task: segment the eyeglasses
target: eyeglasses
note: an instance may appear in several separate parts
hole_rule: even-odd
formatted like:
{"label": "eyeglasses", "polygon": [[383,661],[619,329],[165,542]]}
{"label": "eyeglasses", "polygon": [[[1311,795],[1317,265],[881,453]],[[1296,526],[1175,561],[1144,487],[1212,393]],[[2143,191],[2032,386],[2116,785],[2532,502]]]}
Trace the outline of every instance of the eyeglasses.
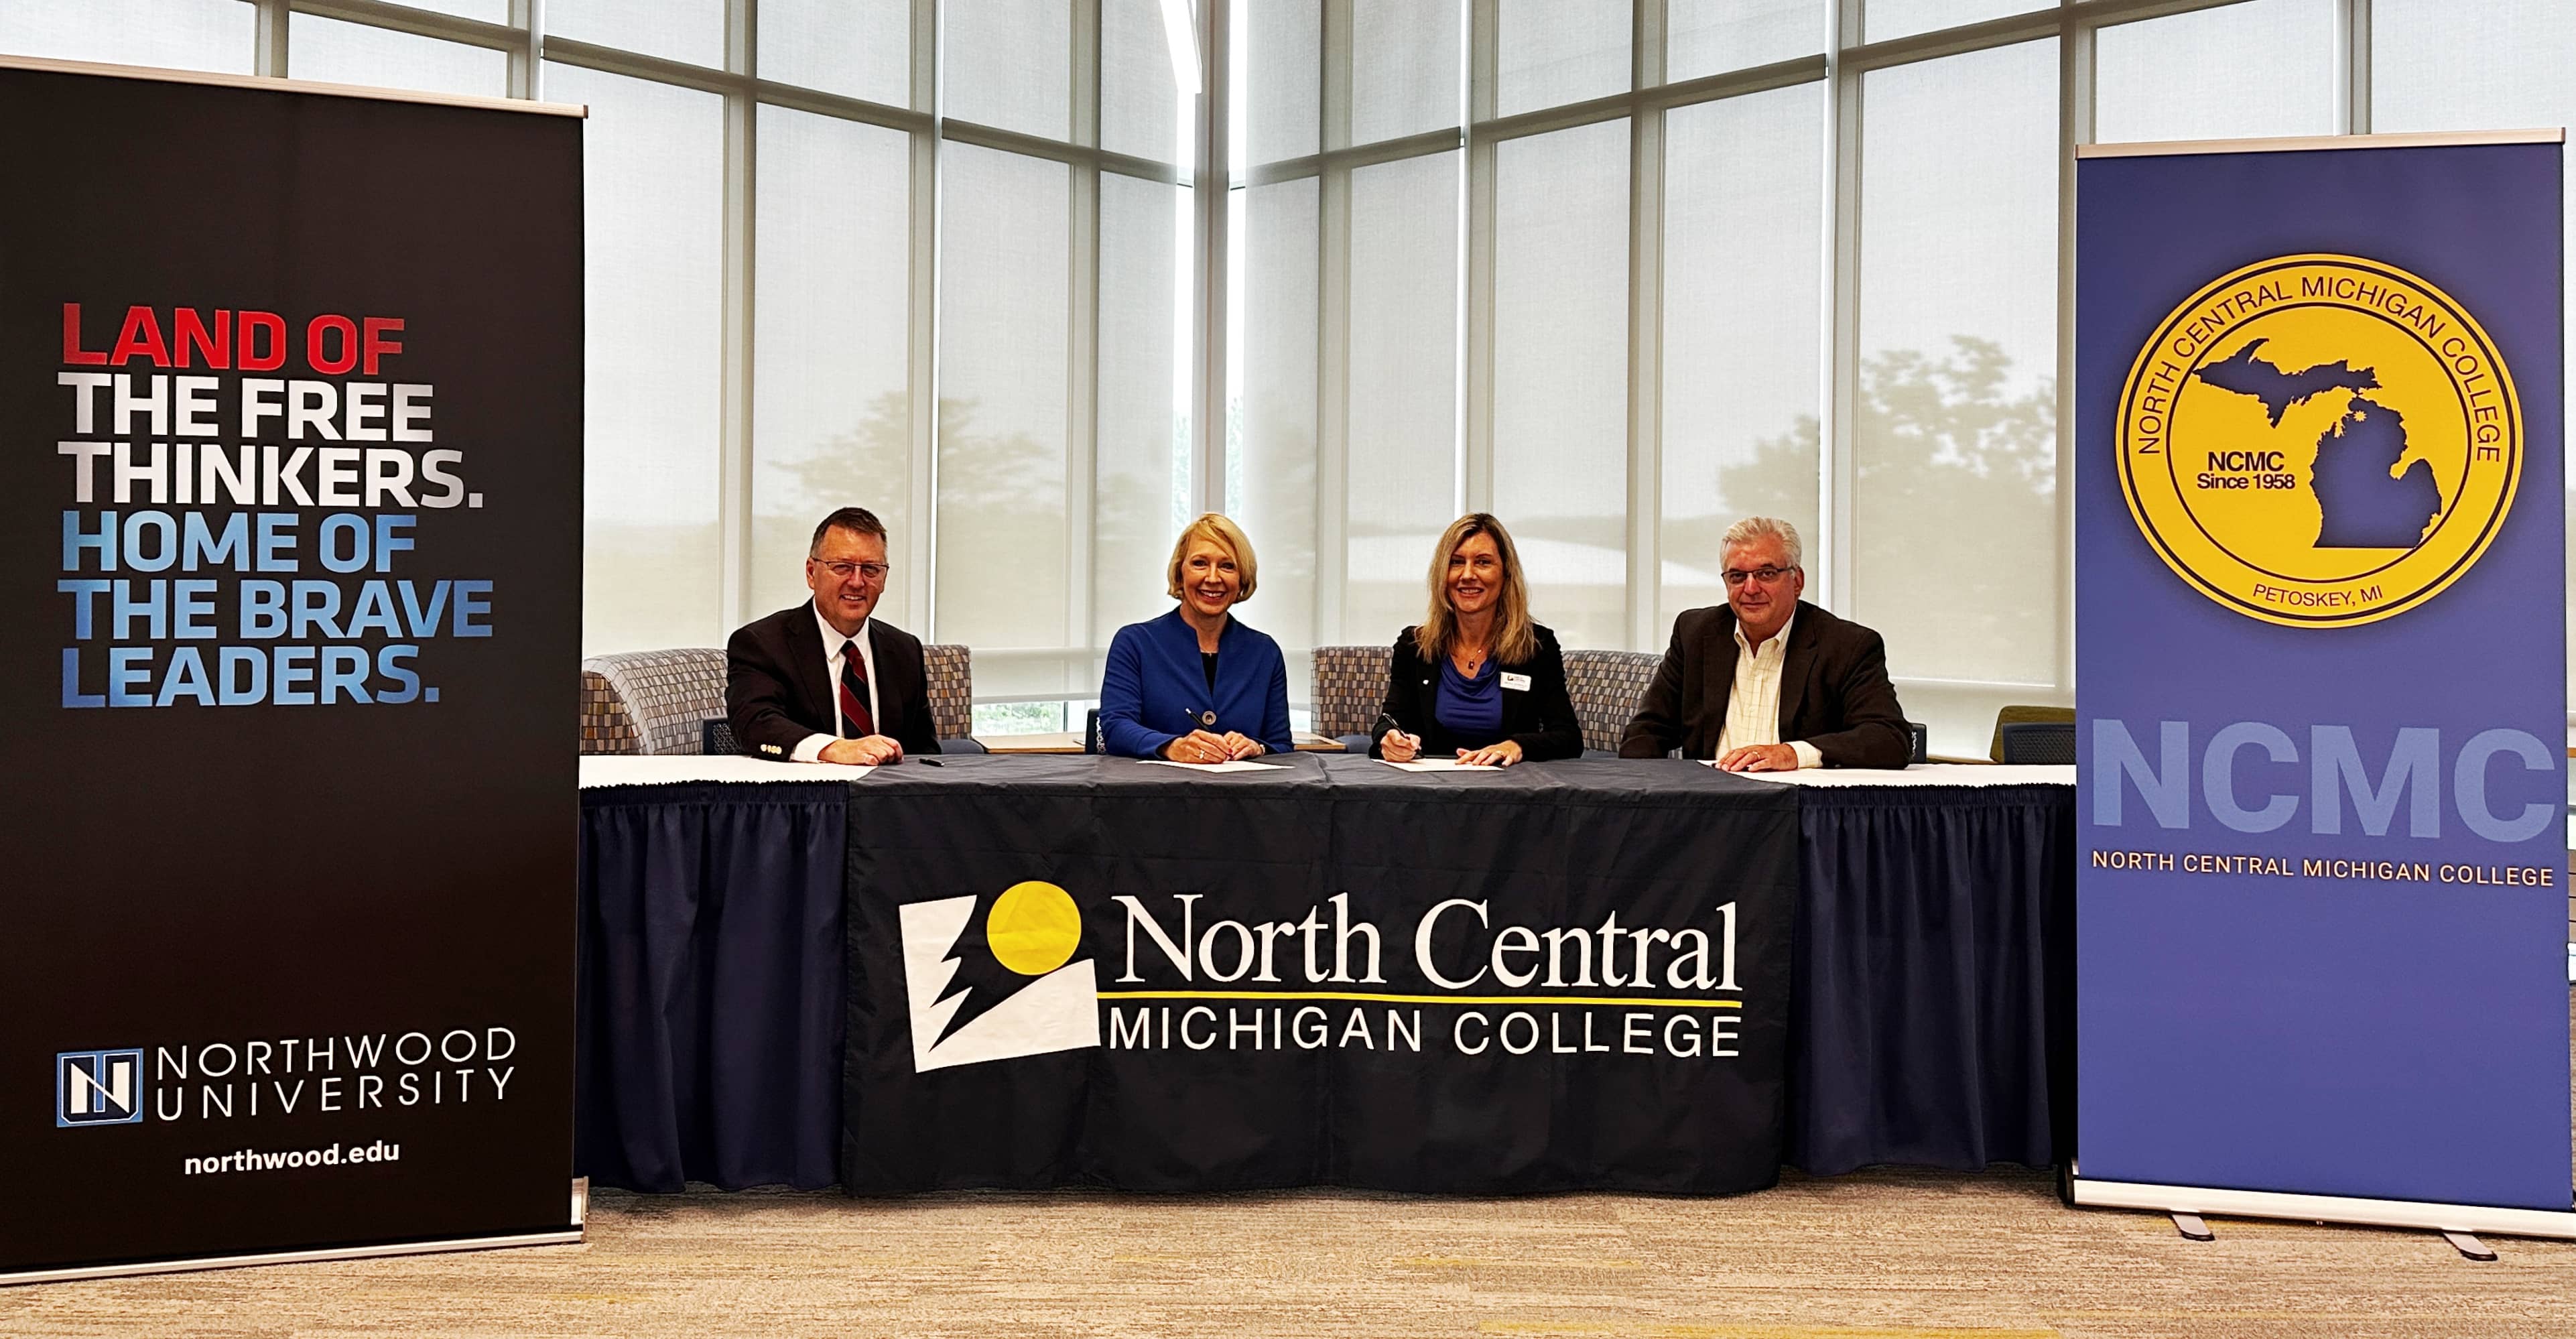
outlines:
{"label": "eyeglasses", "polygon": [[871,583],[882,583],[891,572],[891,565],[883,563],[862,563],[842,561],[824,563],[820,565],[838,580],[847,580],[854,575],[862,576]]}
{"label": "eyeglasses", "polygon": [[1740,587],[1749,579],[1758,584],[1768,586],[1797,568],[1784,568],[1767,565],[1750,571],[1735,569],[1726,569],[1722,574],[1724,582],[1728,587]]}

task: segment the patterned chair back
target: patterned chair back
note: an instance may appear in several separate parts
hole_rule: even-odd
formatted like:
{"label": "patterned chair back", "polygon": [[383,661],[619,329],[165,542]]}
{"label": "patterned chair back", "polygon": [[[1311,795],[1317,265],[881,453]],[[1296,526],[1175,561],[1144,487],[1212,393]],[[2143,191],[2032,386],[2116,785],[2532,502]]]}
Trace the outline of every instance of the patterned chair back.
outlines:
{"label": "patterned chair back", "polygon": [[[705,722],[725,717],[726,654],[720,648],[684,648],[593,657],[582,661],[580,743],[582,753],[698,754],[706,743]],[[947,740],[971,735],[971,652],[962,644],[931,644],[924,646],[928,699],[936,737]]]}
{"label": "patterned chair back", "polygon": [[[584,660],[584,751],[671,755],[698,754],[703,745],[702,722],[725,715],[726,654],[721,648],[683,648],[597,656]],[[591,685],[594,678],[606,687],[609,709],[629,722],[624,739],[607,739],[608,747],[596,747],[591,736]]]}
{"label": "patterned chair back", "polygon": [[963,739],[972,736],[971,651],[965,644],[924,644],[926,686],[935,737],[941,740]]}
{"label": "patterned chair back", "polygon": [[1569,695],[1582,730],[1586,750],[1614,753],[1662,657],[1656,652],[1570,649],[1563,652]]}
{"label": "patterned chair back", "polygon": [[1319,646],[1312,649],[1312,732],[1329,737],[1367,734],[1385,702],[1392,662],[1392,649],[1388,644]]}
{"label": "patterned chair back", "polygon": [[580,673],[580,753],[585,754],[633,754],[640,751],[639,732],[616,689],[605,676],[585,664]]}

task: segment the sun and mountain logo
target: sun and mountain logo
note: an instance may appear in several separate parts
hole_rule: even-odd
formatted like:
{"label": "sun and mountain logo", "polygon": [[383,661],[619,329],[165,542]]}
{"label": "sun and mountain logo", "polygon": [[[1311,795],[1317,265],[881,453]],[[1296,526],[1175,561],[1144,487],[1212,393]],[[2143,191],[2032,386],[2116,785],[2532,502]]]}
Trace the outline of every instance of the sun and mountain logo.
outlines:
{"label": "sun and mountain logo", "polygon": [[2250,617],[2292,627],[2349,627],[2386,619],[2431,600],[2472,567],[2495,539],[2512,504],[2523,460],[2523,427],[2513,383],[2491,340],[2462,305],[2419,277],[2381,262],[2347,255],[2298,253],[2245,266],[2210,283],[2172,311],[2137,356],[2123,393],[2118,424],[2119,475],[2131,515],[2161,558],[2181,578],[2215,602]]}
{"label": "sun and mountain logo", "polygon": [[1082,943],[1081,915],[1074,900],[1062,887],[1043,881],[1023,881],[994,894],[963,896],[902,905],[898,910],[916,1072],[1100,1045],[1096,973],[1092,959],[1073,960]]}

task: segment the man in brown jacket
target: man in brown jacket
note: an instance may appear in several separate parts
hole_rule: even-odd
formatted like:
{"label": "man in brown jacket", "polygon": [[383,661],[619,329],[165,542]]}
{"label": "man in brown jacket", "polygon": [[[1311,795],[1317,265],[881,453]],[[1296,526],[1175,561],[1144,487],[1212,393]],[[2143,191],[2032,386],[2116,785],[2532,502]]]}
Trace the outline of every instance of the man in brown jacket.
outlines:
{"label": "man in brown jacket", "polygon": [[1911,757],[1911,735],[1887,672],[1881,635],[1803,601],[1802,548],[1793,525],[1757,516],[1733,524],[1722,539],[1728,604],[1685,611],[1676,618],[1671,642],[1621,742],[1620,756],[1653,758],[1679,747],[1685,758],[1709,759],[1733,771],[1781,771],[1823,766],[1902,769]]}

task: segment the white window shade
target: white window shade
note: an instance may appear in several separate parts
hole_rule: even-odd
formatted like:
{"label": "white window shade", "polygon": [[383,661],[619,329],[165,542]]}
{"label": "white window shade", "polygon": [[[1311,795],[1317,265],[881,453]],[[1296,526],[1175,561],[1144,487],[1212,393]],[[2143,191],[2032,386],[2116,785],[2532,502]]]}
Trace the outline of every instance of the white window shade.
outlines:
{"label": "white window shade", "polygon": [[1629,124],[1624,118],[1497,145],[1494,305],[1493,508],[1513,534],[1530,586],[1532,614],[1570,646],[1614,647],[1626,644],[1627,389]]}
{"label": "white window shade", "polygon": [[1441,0],[1351,0],[1353,25],[1350,126],[1352,143],[1371,143],[1459,125],[1462,105],[1459,5]]}
{"label": "white window shade", "polygon": [[2334,0],[2252,0],[2215,9],[2104,28],[2095,37],[2095,138],[2099,142],[2184,140],[2334,133]]}
{"label": "white window shade", "polygon": [[758,12],[758,73],[763,79],[899,106],[911,104],[911,23],[913,7],[909,0],[761,0]]}
{"label": "white window shade", "polygon": [[1100,183],[1100,292],[1098,334],[1098,394],[1090,585],[1093,603],[1089,645],[1104,649],[1120,625],[1162,615],[1174,605],[1166,593],[1166,561],[1175,536],[1189,515],[1189,384],[1176,359],[1176,251],[1189,245],[1179,226],[1179,209],[1187,199],[1186,189],[1104,173]]}
{"label": "white window shade", "polygon": [[1061,0],[945,0],[942,6],[941,81],[942,112],[949,117],[1059,140],[1072,136],[1070,6]]}
{"label": "white window shade", "polygon": [[1195,95],[1182,89],[1163,13],[1163,0],[1100,0],[1101,146],[1113,152],[1166,163],[1188,161],[1180,152],[1185,120],[1195,112]]}
{"label": "white window shade", "polygon": [[1237,151],[1231,155],[1237,169],[1314,154],[1319,148],[1320,104],[1321,0],[1266,0],[1236,8],[1229,21],[1235,62],[1231,90]]}
{"label": "white window shade", "polygon": [[[1233,191],[1229,357],[1229,496],[1241,498],[1236,517],[1253,541],[1260,560],[1260,589],[1245,609],[1246,620],[1276,638],[1293,657],[1318,640],[1319,471],[1317,409],[1319,181],[1306,178]],[[1291,670],[1291,697],[1302,702],[1310,691],[1302,671]]]}
{"label": "white window shade", "polygon": [[725,0],[544,0],[542,18],[546,34],[713,68],[721,68],[725,62]]}
{"label": "white window shade", "polygon": [[507,96],[508,57],[505,52],[298,13],[289,19],[290,73],[298,79],[496,98]]}
{"label": "white window shade", "polygon": [[1864,35],[1867,42],[1877,42],[2056,6],[2049,0],[1864,0]]}
{"label": "white window shade", "polygon": [[1826,49],[1827,0],[1668,0],[1666,81],[1674,82],[1816,54]]}
{"label": "white window shade", "polygon": [[548,97],[591,107],[584,138],[586,403],[584,648],[586,653],[720,644],[720,521],[717,482],[721,413],[723,109],[715,95],[552,63],[545,72]]}
{"label": "white window shade", "polygon": [[1819,370],[1822,84],[1809,84],[1673,110],[1665,121],[1661,575],[1655,645],[1660,645],[1679,611],[1724,602],[1720,538],[1732,521],[1751,514],[1788,519],[1811,546],[1819,540]]}
{"label": "white window shade", "polygon": [[1069,571],[1067,489],[1070,169],[1060,163],[952,143],[941,148],[941,241],[936,640],[975,646],[980,690],[985,649],[1058,651],[1081,642],[1082,630],[1069,625]]}
{"label": "white window shade", "polygon": [[1499,0],[1497,38],[1497,110],[1500,115],[1576,102],[1628,90],[1631,72],[1632,10],[1628,0]]}
{"label": "white window shade", "polygon": [[244,0],[83,0],[78,4],[18,2],[0,5],[0,52],[42,58],[165,67],[242,74],[253,72],[257,11]]}
{"label": "white window shade", "polygon": [[1856,464],[1849,613],[1884,633],[1896,677],[2043,685],[2057,682],[2063,589],[2056,502],[2056,398],[2057,48],[2046,40],[1871,72],[1863,86],[1859,356],[1852,441]]}
{"label": "white window shade", "polygon": [[1343,635],[1355,642],[1390,642],[1401,627],[1420,621],[1427,604],[1425,573],[1436,537],[1457,513],[1459,240],[1458,215],[1460,152],[1453,151],[1359,168],[1351,174],[1351,244],[1348,363],[1348,478]]}
{"label": "white window shade", "polygon": [[922,576],[899,568],[924,517],[912,513],[912,416],[907,394],[910,194],[908,137],[897,131],[775,107],[762,107],[755,235],[762,260],[755,272],[750,616],[806,600],[801,568],[815,523],[839,506],[865,506],[889,526],[889,551],[898,566],[877,606],[877,616],[916,633],[925,632],[908,596]]}

